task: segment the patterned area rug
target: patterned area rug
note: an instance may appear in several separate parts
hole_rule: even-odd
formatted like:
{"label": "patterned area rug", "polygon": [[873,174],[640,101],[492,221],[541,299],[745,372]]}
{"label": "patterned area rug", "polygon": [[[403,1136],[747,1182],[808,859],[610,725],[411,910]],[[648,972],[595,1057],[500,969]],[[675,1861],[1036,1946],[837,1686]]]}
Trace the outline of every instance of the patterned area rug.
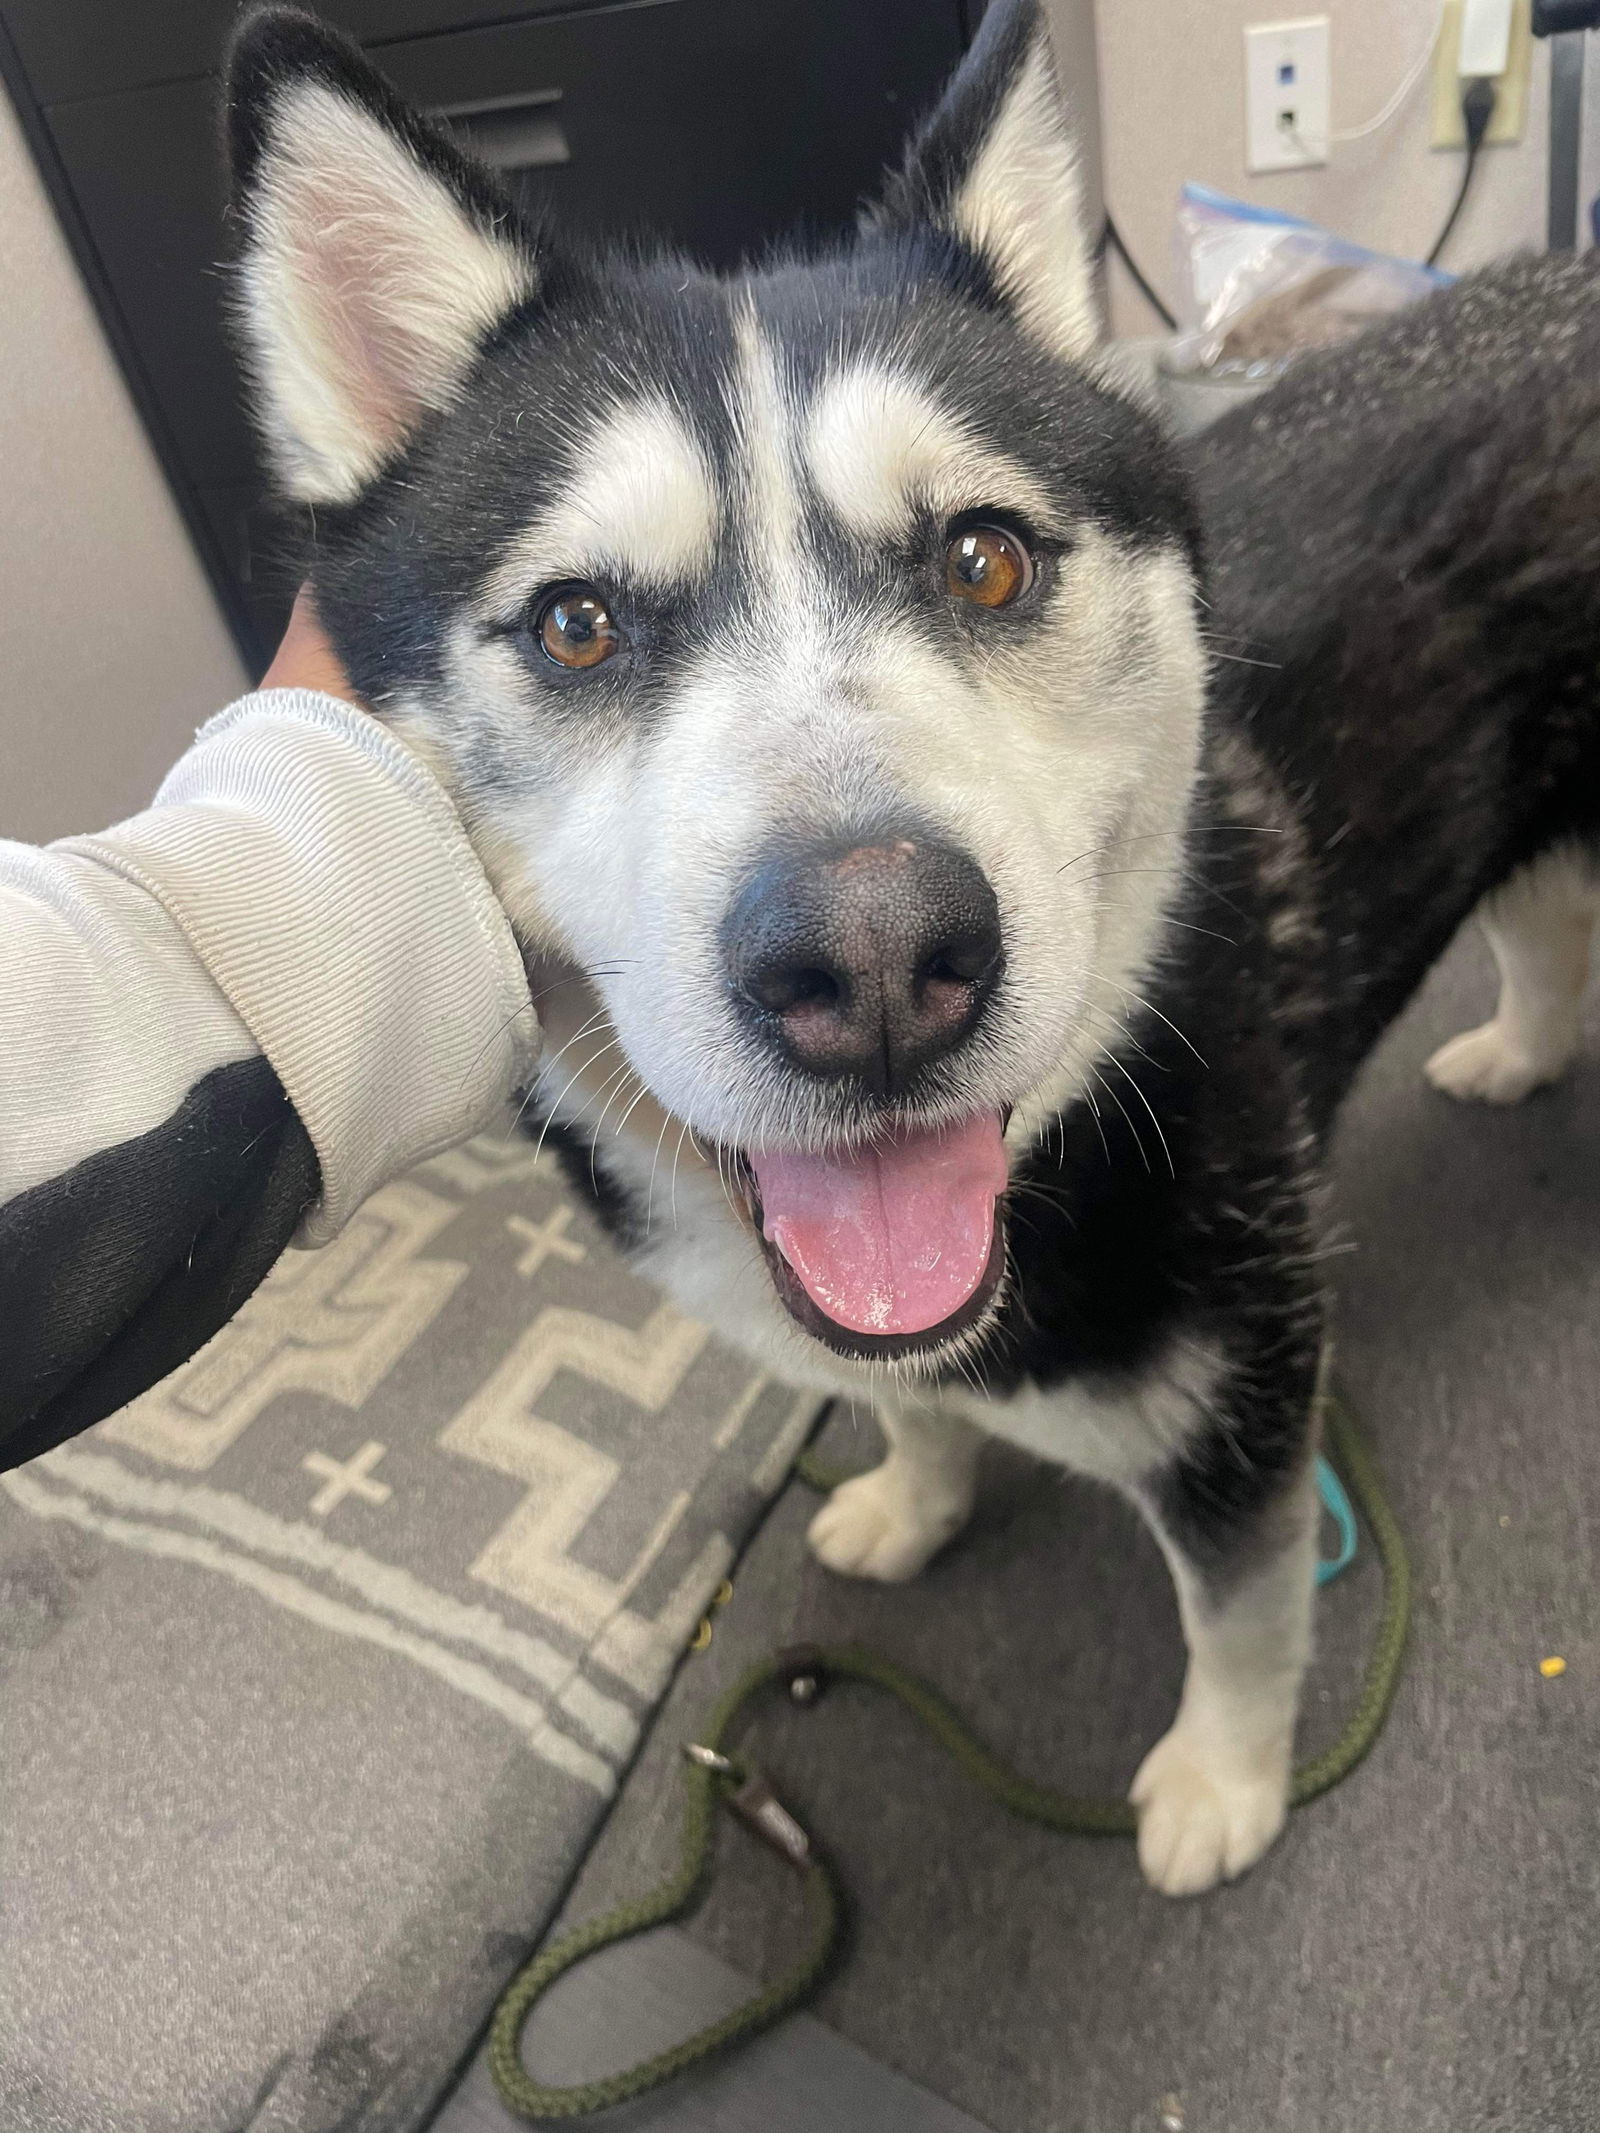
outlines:
{"label": "patterned area rug", "polygon": [[239,1317],[184,1369],[96,1431],[0,1480],[0,1652],[6,1728],[0,1778],[0,2122],[14,2133],[388,2133],[417,2123],[561,1893],[697,1621],[810,1427],[816,1403],[756,1374],[626,1271],[525,1140],[485,1136],[382,1191],[324,1252],[289,1255]]}

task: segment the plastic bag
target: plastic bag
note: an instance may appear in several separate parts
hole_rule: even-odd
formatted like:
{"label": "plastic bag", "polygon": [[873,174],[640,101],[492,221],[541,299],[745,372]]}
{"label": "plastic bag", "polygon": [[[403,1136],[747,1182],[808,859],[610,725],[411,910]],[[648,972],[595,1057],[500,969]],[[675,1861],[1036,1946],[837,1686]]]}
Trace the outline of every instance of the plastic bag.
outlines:
{"label": "plastic bag", "polygon": [[1266,383],[1297,353],[1336,342],[1455,279],[1440,269],[1379,253],[1340,238],[1303,218],[1241,202],[1202,186],[1187,183],[1182,190],[1176,220],[1176,258],[1181,329],[1170,367],[1179,372],[1203,371]]}

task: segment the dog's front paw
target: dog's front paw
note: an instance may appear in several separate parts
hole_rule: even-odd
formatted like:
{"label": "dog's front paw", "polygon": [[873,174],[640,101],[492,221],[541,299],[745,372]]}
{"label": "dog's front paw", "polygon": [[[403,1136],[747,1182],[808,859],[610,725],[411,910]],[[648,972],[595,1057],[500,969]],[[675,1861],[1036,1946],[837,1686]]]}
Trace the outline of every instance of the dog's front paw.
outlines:
{"label": "dog's front paw", "polygon": [[874,1470],[839,1484],[811,1522],[807,1536],[813,1552],[824,1565],[840,1574],[900,1583],[915,1576],[964,1523],[971,1509],[970,1493],[947,1487],[917,1469],[908,1469],[891,1458]]}
{"label": "dog's front paw", "polygon": [[1282,1829],[1286,1817],[1289,1770],[1288,1749],[1259,1756],[1222,1756],[1204,1750],[1180,1722],[1145,1757],[1129,1795],[1139,1812],[1138,1851],[1142,1870],[1153,1887],[1170,1896],[1197,1895],[1244,1872],[1265,1853]]}
{"label": "dog's front paw", "polygon": [[1458,1100],[1505,1104],[1519,1103],[1536,1089],[1558,1079],[1569,1062],[1569,1055],[1538,1057],[1524,1045],[1513,1041],[1499,1019],[1459,1034],[1435,1052],[1424,1065],[1425,1076],[1434,1087]]}

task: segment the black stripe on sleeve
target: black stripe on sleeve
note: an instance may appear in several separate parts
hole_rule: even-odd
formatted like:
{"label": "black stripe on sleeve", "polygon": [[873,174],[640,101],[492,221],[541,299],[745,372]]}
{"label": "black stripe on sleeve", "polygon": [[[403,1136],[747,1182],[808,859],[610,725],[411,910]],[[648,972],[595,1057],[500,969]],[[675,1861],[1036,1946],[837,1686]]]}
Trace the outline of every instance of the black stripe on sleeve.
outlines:
{"label": "black stripe on sleeve", "polygon": [[0,1468],[18,1466],[117,1410],[183,1363],[228,1320],[267,1274],[320,1189],[319,1167],[309,1138],[267,1061],[258,1057],[218,1068],[198,1081],[173,1116],[148,1133],[98,1153],[0,1207]]}

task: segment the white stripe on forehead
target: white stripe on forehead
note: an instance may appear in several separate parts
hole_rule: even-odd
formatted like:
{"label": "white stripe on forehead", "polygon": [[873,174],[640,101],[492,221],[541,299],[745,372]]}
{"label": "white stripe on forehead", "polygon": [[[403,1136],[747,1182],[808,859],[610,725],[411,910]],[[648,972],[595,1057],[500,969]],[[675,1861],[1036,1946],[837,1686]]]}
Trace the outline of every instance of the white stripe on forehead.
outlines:
{"label": "white stripe on forehead", "polygon": [[483,611],[497,619],[518,608],[538,585],[617,571],[626,579],[671,591],[709,564],[718,516],[717,492],[703,451],[683,420],[663,399],[654,397],[617,405],[589,432],[548,510],[521,532],[485,584]]}
{"label": "white stripe on forehead", "polygon": [[791,577],[799,560],[800,504],[794,474],[792,443],[792,418],[774,352],[761,330],[753,308],[742,308],[735,320],[736,372],[734,415],[743,472],[742,514],[749,543],[773,574]]}
{"label": "white stripe on forehead", "polygon": [[946,519],[984,506],[1006,508],[1044,530],[1062,531],[1059,510],[1040,481],[1016,459],[980,439],[921,382],[881,364],[866,362],[832,374],[816,394],[807,425],[806,458],[819,493],[847,529],[865,538],[894,538],[909,531],[919,508]]}

